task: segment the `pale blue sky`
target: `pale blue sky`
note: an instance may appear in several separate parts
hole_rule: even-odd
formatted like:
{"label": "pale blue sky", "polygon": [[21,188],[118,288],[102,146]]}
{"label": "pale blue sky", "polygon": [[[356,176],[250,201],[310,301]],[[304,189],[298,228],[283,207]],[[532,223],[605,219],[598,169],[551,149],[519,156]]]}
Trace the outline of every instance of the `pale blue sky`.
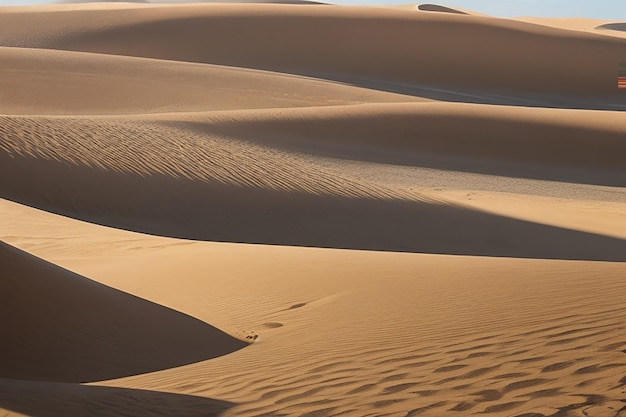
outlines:
{"label": "pale blue sky", "polygon": [[[561,17],[586,17],[613,20],[626,20],[626,0],[440,0],[425,0],[416,2],[409,0],[327,0],[331,2],[341,4],[392,4],[415,3],[433,3],[453,7],[463,8],[501,17],[528,16]],[[0,0],[0,5],[11,5],[49,3],[49,0]]]}

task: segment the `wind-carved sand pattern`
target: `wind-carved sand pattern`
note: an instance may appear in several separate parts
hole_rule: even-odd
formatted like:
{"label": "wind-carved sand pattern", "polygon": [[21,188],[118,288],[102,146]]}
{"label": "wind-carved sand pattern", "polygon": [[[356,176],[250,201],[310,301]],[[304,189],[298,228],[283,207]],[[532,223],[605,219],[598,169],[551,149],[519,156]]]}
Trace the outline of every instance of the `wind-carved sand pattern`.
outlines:
{"label": "wind-carved sand pattern", "polygon": [[[337,316],[342,309],[379,304],[379,311],[386,311],[394,301],[382,302],[379,297],[397,297],[401,291],[410,291],[419,300],[420,285],[378,291],[377,296],[354,293],[354,298],[339,297],[329,304],[317,306],[321,317],[335,317],[336,331],[324,332],[325,324],[314,323],[315,311],[309,313],[308,320],[291,318],[301,309],[288,305],[277,313],[286,326],[269,326],[268,340],[279,339],[284,343],[290,338],[301,338],[301,351],[297,353],[274,344],[275,359],[257,359],[252,351],[242,351],[243,357],[253,362],[233,373],[216,379],[214,374],[225,365],[192,366],[186,373],[165,372],[157,378],[165,389],[174,389],[191,375],[196,379],[216,382],[212,387],[199,386],[191,393],[219,398],[241,398],[241,403],[230,411],[228,415],[298,415],[311,412],[315,415],[476,415],[547,416],[570,415],[617,415],[624,406],[626,366],[625,360],[626,337],[620,328],[626,308],[622,301],[606,307],[598,304],[596,298],[624,290],[619,273],[609,280],[603,280],[602,288],[587,288],[594,296],[576,300],[577,307],[564,301],[553,308],[542,305],[546,296],[562,296],[574,301],[574,290],[563,290],[561,280],[545,273],[546,282],[541,284],[534,280],[532,284],[545,291],[541,296],[529,296],[531,292],[495,301],[498,293],[478,295],[464,288],[448,292],[452,299],[440,298],[441,320],[462,320],[462,323],[436,323],[427,316],[428,308],[415,305],[412,318],[361,312],[364,323]],[[570,275],[573,285],[584,280],[590,269],[578,273],[564,270],[556,275]],[[517,313],[496,318],[500,303],[508,303]],[[148,384],[149,376],[128,379],[130,386]],[[462,312],[481,302],[492,305],[478,305],[474,319]],[[442,262],[436,261],[440,274],[448,274]],[[293,325],[300,326],[307,322],[311,324],[300,330],[289,330]],[[269,295],[258,302],[270,302],[273,297]],[[537,270],[527,272],[541,277]],[[319,276],[312,273],[300,278]],[[293,362],[299,364],[295,372]]]}
{"label": "wind-carved sand pattern", "polygon": [[391,7],[347,7],[305,4],[98,4],[0,7],[0,318],[0,415],[41,417],[128,416],[363,416],[626,417],[626,104],[615,86],[616,64],[626,60],[622,23],[577,19],[500,19],[431,4]]}
{"label": "wind-carved sand pattern", "polygon": [[39,160],[77,168],[86,167],[93,170],[144,177],[149,176],[159,176],[239,187],[266,189],[275,191],[375,198],[402,198],[401,194],[338,176],[337,173],[325,171],[296,155],[225,137],[198,134],[192,130],[172,127],[158,121],[130,120],[110,118],[73,119],[60,117],[54,118],[5,117],[1,120],[2,151],[11,159],[21,158]]}

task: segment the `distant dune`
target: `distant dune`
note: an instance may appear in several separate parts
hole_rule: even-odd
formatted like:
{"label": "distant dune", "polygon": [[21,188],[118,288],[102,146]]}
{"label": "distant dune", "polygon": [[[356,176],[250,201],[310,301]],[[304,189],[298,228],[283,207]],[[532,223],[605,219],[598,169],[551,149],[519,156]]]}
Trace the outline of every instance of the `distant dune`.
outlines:
{"label": "distant dune", "polygon": [[[0,25],[5,28],[0,44],[6,46],[50,48],[217,64],[310,75],[367,85],[369,79],[392,83],[412,83],[497,92],[518,92],[543,94],[563,94],[574,97],[615,97],[615,56],[626,54],[626,44],[618,39],[555,29],[508,20],[440,13],[409,13],[405,11],[380,8],[307,7],[253,4],[242,8],[236,5],[198,5],[142,7],[119,14],[109,7],[98,10],[70,10],[38,15],[20,9],[0,15]],[[30,29],[34,25],[40,27],[35,37]]]}
{"label": "distant dune", "polygon": [[623,417],[626,379],[626,101],[617,81],[626,59],[623,23],[588,19],[496,18],[434,4],[354,7],[289,2],[215,3],[80,3],[0,8],[0,316],[0,415],[9,417],[210,416],[364,416]]}

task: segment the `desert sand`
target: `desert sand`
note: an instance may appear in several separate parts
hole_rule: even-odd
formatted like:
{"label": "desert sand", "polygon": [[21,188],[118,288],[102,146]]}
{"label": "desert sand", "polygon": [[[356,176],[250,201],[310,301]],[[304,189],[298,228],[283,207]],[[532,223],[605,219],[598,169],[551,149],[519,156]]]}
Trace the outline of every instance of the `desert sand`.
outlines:
{"label": "desert sand", "polygon": [[0,315],[0,416],[455,416],[478,415],[526,417],[626,416],[626,94],[616,88],[619,62],[626,62],[626,40],[621,39],[619,22],[527,18],[501,19],[432,4],[395,7],[353,7],[307,4],[217,4],[84,3],[0,8]]}

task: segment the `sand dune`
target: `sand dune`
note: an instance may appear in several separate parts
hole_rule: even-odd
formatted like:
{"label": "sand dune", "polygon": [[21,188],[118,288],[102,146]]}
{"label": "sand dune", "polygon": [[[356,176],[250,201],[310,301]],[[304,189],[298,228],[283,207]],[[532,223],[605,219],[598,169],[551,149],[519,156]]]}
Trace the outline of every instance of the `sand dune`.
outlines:
{"label": "sand dune", "polygon": [[[450,205],[419,193],[399,190],[342,173],[340,163],[323,170],[310,156],[260,142],[241,141],[247,136],[239,131],[233,140],[221,134],[225,128],[202,125],[200,133],[192,121],[101,118],[97,119],[5,117],[1,126],[0,187],[3,197],[85,220],[141,232],[203,240],[437,253],[570,259],[626,260],[626,241],[530,223]],[[385,133],[379,128],[406,130],[400,121],[417,122],[416,129],[425,129],[421,119],[400,105],[394,105],[390,118],[379,118],[366,111],[344,120],[340,109],[328,114],[317,108],[316,120],[327,122],[310,126],[304,117],[287,120],[286,127],[295,126],[297,131],[281,132],[281,121],[270,124],[278,134],[298,140],[308,132],[318,132],[320,139],[316,143],[321,146],[325,140],[360,140],[361,147]],[[600,130],[594,133],[594,146],[601,147],[591,157],[590,167],[603,164],[608,168],[619,168],[623,135],[609,133],[604,141]],[[548,135],[544,140],[546,163],[554,163],[558,156],[585,172],[584,134],[578,150],[572,140],[570,161]],[[485,152],[483,158],[502,158],[515,154],[488,137],[482,145],[477,134],[472,145]],[[472,149],[455,140],[453,131],[448,138],[454,142],[443,146],[431,141],[441,152],[446,146],[469,150],[465,156],[473,157]],[[240,128],[246,126],[228,113],[221,119]],[[247,129],[262,139],[263,126],[253,125]],[[346,131],[346,126],[359,126],[356,132]],[[403,144],[403,136],[397,135],[398,143]],[[521,143],[517,151],[523,157]],[[336,131],[324,131],[335,126]]]}
{"label": "sand dune", "polygon": [[121,114],[242,109],[280,107],[315,106],[377,102],[404,101],[415,100],[403,95],[386,93],[301,77],[237,68],[127,57],[116,57],[72,52],[15,48],[0,48],[0,58],[3,64],[0,70],[0,87],[3,101],[0,110],[4,114]]}
{"label": "sand dune", "polygon": [[115,290],[71,273],[0,242],[0,260],[3,266],[0,282],[3,300],[0,306],[4,320],[0,331],[5,341],[0,351],[3,359],[0,369],[0,377],[5,378],[73,382],[82,382],[106,379],[147,372],[209,359],[242,348],[246,344],[196,319],[136,297]]}
{"label": "sand dune", "polygon": [[[110,6],[100,9],[72,10],[44,13],[16,8],[0,13],[1,45],[74,50],[226,65],[318,76],[324,78],[348,80],[365,85],[372,79],[396,83],[415,83],[473,90],[534,93],[542,95],[563,94],[574,97],[599,97],[618,100],[615,84],[615,62],[626,52],[626,43],[619,39],[561,30],[509,20],[441,13],[412,13],[382,8],[348,8],[320,6],[260,5],[255,3],[244,8],[237,5],[192,5],[148,7],[144,5],[119,13]],[[39,27],[35,34],[28,28]]]}
{"label": "sand dune", "polygon": [[[303,414],[310,412],[332,415],[455,415],[487,413],[504,416],[538,413],[551,415],[568,410],[598,415],[623,408],[625,367],[624,362],[624,304],[613,295],[623,293],[623,268],[617,265],[588,265],[526,261],[439,258],[414,255],[352,253],[339,256],[330,252],[280,252],[280,248],[256,252],[253,247],[246,253],[256,271],[249,274],[229,275],[228,295],[244,283],[251,293],[239,296],[242,301],[257,293],[254,304],[265,305],[240,322],[255,323],[262,339],[260,343],[227,357],[180,372],[175,370],[114,382],[122,386],[157,386],[162,389],[185,389],[190,376],[212,387],[192,387],[189,392],[220,398],[230,398],[242,405],[232,410],[232,415]],[[162,298],[190,306],[200,301],[194,295],[171,297],[158,290]],[[223,249],[218,258],[234,266],[240,253]],[[214,376],[234,362],[241,363],[235,375]],[[298,294],[283,291],[296,277],[301,286]],[[278,265],[260,261],[264,257],[282,260]],[[160,261],[154,267],[168,271],[168,261]],[[188,260],[201,258],[188,251]],[[298,373],[293,373],[293,363],[298,363]],[[212,260],[211,267],[222,269]],[[262,355],[267,348],[273,355]],[[600,300],[612,300],[603,306]],[[270,369],[278,371],[270,378]]]}
{"label": "sand dune", "polygon": [[621,417],[625,416],[626,277],[626,103],[614,80],[626,49],[616,21],[499,19],[433,5],[390,7],[345,7],[326,5],[97,3],[0,8],[0,242],[0,355],[0,415],[41,417],[128,416],[368,416]]}
{"label": "sand dune", "polygon": [[[11,237],[33,251],[113,287],[180,310],[233,332],[238,326],[258,332],[260,341],[232,354],[180,368],[100,383],[118,389],[133,389],[128,395],[153,398],[153,402],[131,402],[120,398],[121,393],[86,386],[78,404],[109,400],[108,409],[131,415],[159,415],[157,392],[172,392],[194,396],[190,398],[162,398],[163,414],[178,406],[182,415],[194,415],[186,404],[196,404],[194,410],[205,410],[197,396],[229,401],[236,404],[225,415],[301,414],[392,415],[459,415],[487,413],[496,416],[583,412],[591,416],[612,415],[623,406],[626,338],[624,331],[624,264],[503,259],[382,253],[193,242],[135,234],[67,219],[11,203],[2,204],[2,212],[13,217],[14,223],[1,223],[0,237],[20,230],[31,238]],[[35,410],[46,405],[71,413],[72,388],[11,383],[9,392],[22,394],[5,398],[0,405],[13,410]],[[28,393],[48,392],[65,406]]]}
{"label": "sand dune", "polygon": [[[624,186],[626,181],[621,172],[624,162],[620,155],[626,153],[626,115],[621,112],[593,112],[574,110],[539,109],[491,106],[486,113],[482,105],[433,103],[407,104],[374,104],[358,106],[337,106],[330,108],[308,108],[273,111],[236,112],[215,117],[198,116],[192,119],[193,127],[207,134],[218,133],[237,138],[244,138],[259,144],[269,144],[303,152],[357,160],[370,160],[409,165],[418,165],[513,176],[550,177],[549,173],[542,172],[540,166],[575,168],[579,181],[588,180],[606,184]],[[560,175],[565,175],[566,170],[560,170]]]}

